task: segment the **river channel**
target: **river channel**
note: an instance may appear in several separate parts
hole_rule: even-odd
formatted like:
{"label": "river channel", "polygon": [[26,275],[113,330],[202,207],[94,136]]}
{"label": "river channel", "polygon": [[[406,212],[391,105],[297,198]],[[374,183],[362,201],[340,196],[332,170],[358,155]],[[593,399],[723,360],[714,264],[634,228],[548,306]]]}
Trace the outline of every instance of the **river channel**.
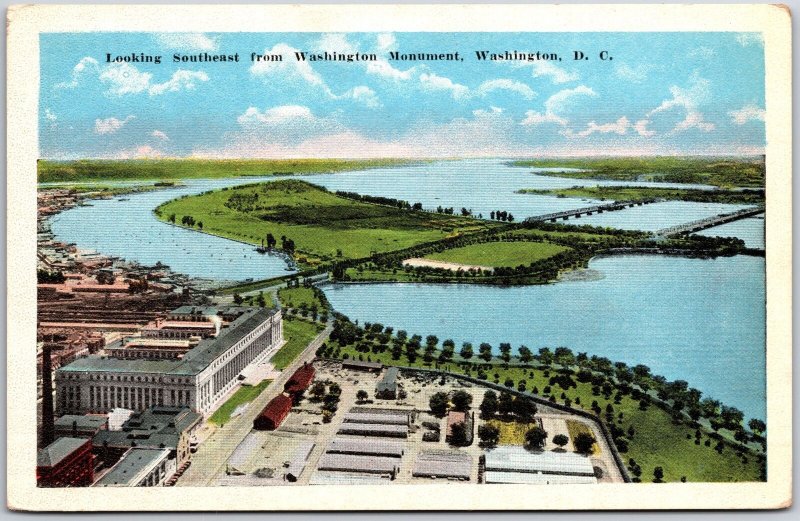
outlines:
{"label": "river channel", "polygon": [[[379,322],[422,335],[433,334],[458,341],[523,344],[532,348],[564,346],[632,364],[643,363],[670,379],[682,378],[705,393],[744,410],[747,416],[765,418],[764,258],[739,257],[710,260],[647,256],[619,256],[592,260],[591,268],[603,274],[600,280],[563,282],[548,285],[510,288],[456,285],[382,284],[335,285],[325,289],[334,307],[356,320]],[[252,246],[158,222],[151,211],[160,204],[177,197],[240,184],[280,179],[274,176],[183,181],[185,186],[100,200],[62,212],[51,219],[55,238],[86,249],[152,266],[159,261],[188,276],[223,281],[257,280],[291,273],[282,258],[257,254]],[[421,202],[427,210],[440,206],[466,207],[486,216],[495,208],[513,213],[516,219],[591,205],[597,201],[515,193],[520,189],[603,185],[680,186],[661,183],[637,183],[571,179],[546,176],[548,169],[513,168],[504,160],[463,160],[299,177],[332,190],[343,190]],[[572,224],[591,224],[650,231],[739,209],[739,205],[704,204],[675,201],[654,204],[567,221]],[[721,235],[740,236],[752,247],[763,247],[763,219],[754,218],[719,227]],[[703,234],[715,235],[713,228]]]}

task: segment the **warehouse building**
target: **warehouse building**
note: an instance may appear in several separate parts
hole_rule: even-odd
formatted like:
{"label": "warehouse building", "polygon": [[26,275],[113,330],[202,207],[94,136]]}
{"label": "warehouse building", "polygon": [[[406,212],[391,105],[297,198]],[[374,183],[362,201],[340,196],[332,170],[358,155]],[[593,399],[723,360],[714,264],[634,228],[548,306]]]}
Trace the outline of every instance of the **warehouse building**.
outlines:
{"label": "warehouse building", "polygon": [[418,455],[412,473],[414,477],[441,478],[464,480],[469,480],[472,470],[473,464],[473,460],[471,456],[465,452],[437,450],[423,450]]}
{"label": "warehouse building", "polygon": [[102,430],[107,430],[109,427],[109,421],[107,416],[103,415],[66,415],[57,419],[54,424],[55,432],[55,437],[91,438],[96,434]]}
{"label": "warehouse building", "polygon": [[367,456],[375,456],[401,458],[404,453],[404,443],[380,439],[351,438],[343,437],[338,437],[333,439],[326,452],[331,453]]}
{"label": "warehouse building", "polygon": [[408,438],[408,425],[380,424],[344,423],[343,423],[336,434],[345,434],[363,436],[387,437]]}
{"label": "warehouse building", "polygon": [[500,446],[486,451],[485,458],[485,474],[484,479],[486,483],[596,483],[594,471],[590,458],[579,454],[568,452],[531,452],[520,446]]}
{"label": "warehouse building", "polygon": [[375,396],[379,399],[396,399],[397,395],[397,378],[399,370],[395,367],[390,367],[376,386]]}
{"label": "warehouse building", "polygon": [[348,412],[344,417],[344,423],[376,424],[407,425],[409,424],[409,418],[408,414],[397,414],[357,412]]}
{"label": "warehouse building", "polygon": [[[281,311],[255,308],[204,308],[200,311],[178,308],[163,322],[159,322],[148,329],[146,338],[133,342],[130,357],[123,349],[116,349],[113,356],[96,355],[80,358],[57,370],[55,376],[57,396],[56,405],[58,414],[106,413],[116,408],[143,410],[154,405],[188,407],[204,415],[210,414],[220,406],[229,393],[239,383],[238,376],[249,366],[268,360],[283,343]],[[168,339],[179,339],[179,346]]]}
{"label": "warehouse building", "polygon": [[372,456],[362,456],[343,454],[326,453],[321,458],[318,464],[318,469],[324,471],[333,471],[354,472],[395,476],[399,470],[400,462],[399,458]]}
{"label": "warehouse building", "polygon": [[291,395],[301,394],[307,390],[313,380],[315,373],[315,369],[313,365],[305,362],[302,367],[298,368],[284,386],[284,390]]}
{"label": "warehouse building", "polygon": [[279,394],[268,403],[262,411],[256,418],[253,425],[255,430],[274,430],[278,428],[290,411],[293,403],[292,398],[285,394]]}
{"label": "warehouse building", "polygon": [[176,467],[175,460],[169,458],[169,449],[135,447],[128,450],[122,458],[104,475],[93,485],[97,487],[147,487],[162,486],[167,479],[175,473]]}

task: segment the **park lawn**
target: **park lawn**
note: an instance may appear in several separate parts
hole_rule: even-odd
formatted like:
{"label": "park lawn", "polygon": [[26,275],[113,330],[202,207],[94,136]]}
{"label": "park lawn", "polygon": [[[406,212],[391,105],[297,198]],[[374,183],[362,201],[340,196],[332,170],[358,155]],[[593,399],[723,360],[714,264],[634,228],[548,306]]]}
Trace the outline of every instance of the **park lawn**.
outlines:
{"label": "park lawn", "polygon": [[317,295],[311,287],[295,287],[291,288],[282,288],[278,290],[278,296],[283,307],[298,308],[304,304],[309,308],[316,305],[319,310],[323,310],[327,307],[325,303],[320,300]]}
{"label": "park lawn", "polygon": [[570,188],[556,189],[520,189],[517,193],[574,198],[586,198],[603,201],[634,201],[652,199],[658,199],[731,204],[760,204],[764,202],[764,196],[763,191],[706,190],[656,187],[601,186],[575,186]]}
{"label": "park lawn", "polygon": [[[549,384],[549,377],[544,377],[545,369],[539,368],[511,366],[507,369],[495,358],[493,366],[487,373],[487,381],[502,385],[509,377],[512,381],[512,388],[517,390],[520,380],[526,380],[526,392],[532,392],[535,387],[540,397],[547,399],[552,395],[558,403],[563,403],[562,392],[572,401],[572,407],[591,411],[592,402],[596,401],[604,412],[609,402],[613,408],[614,419],[625,432],[632,426],[635,430],[634,436],[629,438],[628,452],[620,454],[626,465],[631,457],[642,469],[642,482],[653,481],[653,472],[656,466],[663,467],[665,481],[678,482],[684,475],[689,482],[755,482],[760,480],[760,466],[756,459],[756,454],[745,454],[748,462],[743,461],[728,444],[719,455],[713,448],[717,442],[709,437],[709,432],[701,428],[701,441],[698,446],[694,441],[695,429],[685,423],[678,425],[674,424],[669,413],[655,404],[651,404],[645,411],[639,410],[639,402],[632,399],[630,395],[622,396],[619,404],[614,403],[614,394],[607,401],[602,394],[596,396],[592,394],[592,384],[579,382],[573,377],[577,386],[566,391],[556,384],[546,396],[543,389]],[[398,360],[391,359],[391,347],[382,353],[359,353],[351,346],[341,347],[339,356],[380,362],[386,365],[409,366],[434,368],[436,364],[424,364],[421,354],[413,363],[409,361],[404,352]],[[464,374],[463,368],[459,365],[460,357],[456,357],[455,361],[445,364],[442,369],[455,374]],[[470,361],[484,363],[475,355]],[[550,376],[556,375],[552,367],[549,371]],[[711,446],[705,446],[705,440],[710,440]],[[619,419],[619,412],[624,415]]]}
{"label": "park lawn", "polygon": [[236,408],[246,403],[251,402],[261,394],[272,381],[270,380],[264,380],[255,386],[247,385],[243,385],[219,408],[215,411],[213,415],[209,418],[209,422],[218,425],[222,425],[228,422]]}
{"label": "park lawn", "polygon": [[548,237],[559,238],[572,238],[588,240],[596,240],[610,237],[606,235],[596,233],[584,232],[575,232],[553,231],[534,229],[521,229],[512,231],[510,235],[525,237],[534,237],[547,239]]}
{"label": "park lawn", "polygon": [[[195,220],[203,223],[202,231],[257,245],[271,232],[281,247],[280,237],[285,236],[294,241],[296,249],[295,257],[303,264],[315,259],[332,260],[340,258],[364,258],[373,254],[401,249],[423,243],[493,226],[489,223],[467,218],[407,210],[357,201],[338,196],[320,187],[297,180],[282,180],[208,192],[203,194],[181,198],[168,202],[156,209],[156,215],[166,222],[173,213],[178,224],[184,216],[192,216]],[[231,200],[258,196],[254,203],[231,207]]]}
{"label": "park lawn", "polygon": [[[584,433],[594,437],[592,430],[585,424],[581,422],[569,419],[564,422],[566,422],[568,432],[570,440],[574,440],[579,434]],[[601,450],[597,443],[592,443],[591,453],[595,455],[600,454]]]}
{"label": "park lawn", "polygon": [[219,160],[199,159],[149,159],[145,160],[89,160],[61,161],[41,160],[37,162],[38,182],[69,182],[103,180],[215,178],[252,176],[323,173],[419,163],[419,161],[399,159],[342,160],[338,159],[292,159],[280,160],[258,159],[223,159]]}
{"label": "park lawn", "polygon": [[492,242],[473,244],[466,246],[442,251],[425,256],[426,259],[443,261],[469,265],[476,265],[492,267],[515,267],[521,265],[527,265],[540,260],[548,258],[571,248],[546,242],[537,242],[519,241],[517,242]]}
{"label": "park lawn", "polygon": [[284,318],[283,325],[283,332],[286,342],[282,348],[272,357],[271,362],[277,370],[282,370],[288,366],[308,345],[324,328],[319,324],[304,320],[292,318]]}
{"label": "park lawn", "polygon": [[514,421],[504,421],[497,419],[487,420],[486,424],[496,426],[500,432],[499,437],[498,445],[512,445],[521,446],[526,444],[525,433],[536,425],[535,423],[522,423]]}
{"label": "park lawn", "polygon": [[722,187],[764,187],[765,179],[765,166],[763,161],[756,159],[705,158],[670,156],[654,157],[575,158],[571,159],[539,159],[516,161],[511,164],[515,166],[581,169],[581,171],[546,172],[541,175],[587,179],[603,179],[627,181],[655,181],[679,183],[706,184]]}

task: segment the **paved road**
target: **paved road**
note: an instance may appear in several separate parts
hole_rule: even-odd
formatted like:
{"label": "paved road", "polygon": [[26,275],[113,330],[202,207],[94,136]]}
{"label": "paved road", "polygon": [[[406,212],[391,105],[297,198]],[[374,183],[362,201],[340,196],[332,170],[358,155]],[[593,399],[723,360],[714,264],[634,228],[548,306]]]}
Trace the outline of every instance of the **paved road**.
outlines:
{"label": "paved road", "polygon": [[201,444],[196,454],[193,455],[191,466],[177,482],[177,486],[209,486],[224,469],[226,463],[236,448],[245,438],[252,429],[253,421],[270,400],[282,392],[285,384],[293,373],[306,361],[310,361],[314,358],[316,349],[328,338],[332,330],[332,324],[325,328],[295,360],[292,364],[285,369],[278,378],[271,383],[267,389],[250,404],[243,413],[232,419],[221,428],[217,429],[206,441]]}

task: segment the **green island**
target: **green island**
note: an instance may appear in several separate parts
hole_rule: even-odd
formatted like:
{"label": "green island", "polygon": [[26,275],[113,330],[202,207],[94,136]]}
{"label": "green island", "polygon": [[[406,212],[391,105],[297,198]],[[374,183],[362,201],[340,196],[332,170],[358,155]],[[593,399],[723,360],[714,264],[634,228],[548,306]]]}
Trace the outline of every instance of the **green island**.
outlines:
{"label": "green island", "polygon": [[606,201],[634,201],[658,199],[711,203],[740,204],[765,204],[765,195],[763,189],[728,190],[708,190],[654,187],[616,186],[574,186],[570,188],[554,189],[520,189],[516,193],[575,198],[585,198]]}
{"label": "green island", "polygon": [[[742,412],[709,398],[702,398],[702,393],[680,380],[672,382],[651,373],[647,365],[632,366],[584,353],[574,353],[566,347],[542,348],[536,352],[522,345],[513,357],[511,344],[499,344],[500,356],[494,356],[490,344],[464,343],[457,352],[453,341],[415,335],[380,324],[355,325],[342,315],[334,313],[336,318],[330,340],[316,352],[320,357],[378,362],[391,366],[431,369],[452,374],[468,376],[496,384],[548,401],[591,412],[606,424],[634,482],[651,480],[655,467],[662,467],[665,481],[716,482],[763,481],[766,477],[764,423],[753,419],[745,430]],[[525,428],[507,424],[500,433],[512,440]]]}
{"label": "green island", "polygon": [[526,265],[541,260],[550,258],[558,254],[570,250],[568,247],[548,242],[539,242],[514,242],[481,243],[450,249],[427,255],[423,258],[427,259],[469,265],[478,265],[490,267],[500,267]]}
{"label": "green island", "polygon": [[189,216],[198,228],[204,232],[257,245],[269,244],[268,235],[284,250],[288,250],[301,266],[313,266],[325,261],[368,257],[373,254],[396,250],[466,232],[495,227],[493,223],[449,215],[407,210],[392,206],[358,201],[332,193],[323,188],[298,180],[281,180],[207,192],[196,196],[184,197],[165,203],[154,211],[160,219],[167,222],[186,224],[183,218]]}
{"label": "green island", "polygon": [[577,169],[579,170],[549,171],[545,175],[552,176],[585,179],[597,179],[627,181],[648,181],[695,184],[706,184],[721,187],[748,187],[763,188],[765,181],[765,165],[762,158],[751,159],[710,158],[661,156],[657,157],[574,158],[521,160],[512,162],[512,166],[527,167]]}
{"label": "green island", "polygon": [[314,174],[412,164],[421,162],[416,160],[396,159],[345,160],[331,159],[282,159],[278,160],[256,159],[152,159],[130,160],[103,160],[89,159],[72,161],[39,160],[37,164],[38,182],[77,182],[111,180],[133,180],[156,179],[168,180],[276,175]]}

